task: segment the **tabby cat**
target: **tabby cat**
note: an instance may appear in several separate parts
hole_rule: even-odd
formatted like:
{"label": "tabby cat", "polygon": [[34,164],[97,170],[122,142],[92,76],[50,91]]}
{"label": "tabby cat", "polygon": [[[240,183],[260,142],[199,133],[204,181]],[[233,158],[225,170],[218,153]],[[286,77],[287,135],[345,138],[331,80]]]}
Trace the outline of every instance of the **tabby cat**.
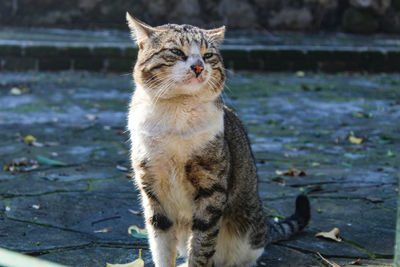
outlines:
{"label": "tabby cat", "polygon": [[257,172],[246,131],[236,114],[223,104],[220,96],[226,77],[219,48],[224,37],[225,27],[207,30],[188,25],[169,24],[153,28],[127,14],[128,24],[139,48],[138,56],[133,75],[136,86],[130,105],[128,124],[131,141],[131,159],[137,185],[140,190],[152,256],[156,267],[175,266],[177,253],[187,258],[185,266],[235,266],[242,267],[254,265],[268,243],[287,238],[306,226],[310,217],[308,197],[302,196],[297,197],[295,214],[283,221],[276,223],[268,223],[258,193]]}

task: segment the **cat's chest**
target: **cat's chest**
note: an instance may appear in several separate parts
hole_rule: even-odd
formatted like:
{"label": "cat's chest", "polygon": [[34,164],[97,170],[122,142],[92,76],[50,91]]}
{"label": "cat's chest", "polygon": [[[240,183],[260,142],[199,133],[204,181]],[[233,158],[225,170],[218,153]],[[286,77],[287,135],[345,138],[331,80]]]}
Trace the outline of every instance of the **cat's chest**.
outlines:
{"label": "cat's chest", "polygon": [[147,107],[135,107],[130,110],[129,119],[129,128],[131,135],[132,151],[131,149],[132,164],[140,169],[140,165],[143,160],[147,161],[149,167],[143,171],[148,172],[152,175],[141,177],[152,177],[153,181],[152,184],[158,196],[168,212],[172,215],[187,219],[191,218],[193,196],[195,193],[195,189],[190,181],[186,178],[185,166],[189,160],[204,149],[215,137],[223,131],[223,111],[212,105],[208,105],[201,109],[185,111],[185,110],[174,113],[169,113],[170,110],[152,110]]}
{"label": "cat's chest", "polygon": [[143,105],[132,108],[129,114],[129,129],[131,133],[131,139],[133,152],[139,157],[143,156],[154,159],[166,159],[175,162],[185,163],[190,157],[200,150],[218,134],[223,132],[223,111],[219,109],[212,103],[207,103],[200,107],[188,108],[156,108]]}

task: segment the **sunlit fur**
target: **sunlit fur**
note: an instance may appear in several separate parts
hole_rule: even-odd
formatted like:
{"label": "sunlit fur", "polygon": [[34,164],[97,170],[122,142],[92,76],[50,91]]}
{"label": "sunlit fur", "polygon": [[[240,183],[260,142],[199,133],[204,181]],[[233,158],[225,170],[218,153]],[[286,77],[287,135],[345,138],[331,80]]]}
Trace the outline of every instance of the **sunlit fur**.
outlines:
{"label": "sunlit fur", "polygon": [[[225,28],[206,30],[187,25],[167,25],[156,27],[151,27],[127,15],[128,24],[139,48],[138,58],[134,69],[135,91],[131,102],[128,120],[128,128],[131,134],[131,159],[135,174],[135,181],[141,191],[142,201],[153,259],[156,266],[174,266],[178,247],[181,255],[188,256],[190,248],[191,226],[193,215],[193,200],[196,190],[186,177],[185,168],[186,163],[196,152],[206,148],[210,141],[223,132],[224,127],[222,106],[219,99],[225,80],[223,64],[218,48],[223,39]],[[163,233],[151,226],[150,219],[158,212],[166,213],[173,223],[173,230]],[[190,67],[198,59],[204,64],[204,69],[199,77],[200,81],[189,81],[196,76]],[[151,187],[151,192],[157,195],[157,199],[163,208],[146,195],[145,190]],[[173,53],[171,49],[178,49],[184,53],[185,57]],[[204,58],[206,53],[212,53],[212,57]],[[143,165],[143,159],[148,159],[145,169]]]}
{"label": "sunlit fur", "polygon": [[[261,200],[258,195],[256,167],[245,128],[235,113],[221,103],[220,96],[225,80],[225,75],[222,61],[218,48],[223,39],[225,28],[206,30],[187,25],[166,25],[158,27],[151,27],[128,15],[127,20],[133,36],[139,46],[139,55],[134,69],[135,91],[132,97],[128,118],[128,126],[131,142],[131,160],[135,173],[135,181],[141,193],[141,197],[152,256],[156,267],[174,267],[177,254],[184,256],[188,259],[184,266],[197,267],[247,267],[253,265],[262,252],[267,242],[267,234],[268,228]],[[287,237],[300,228],[294,218],[271,229],[281,232],[279,236]],[[201,73],[194,66],[205,67]],[[270,235],[269,240],[280,240]]]}

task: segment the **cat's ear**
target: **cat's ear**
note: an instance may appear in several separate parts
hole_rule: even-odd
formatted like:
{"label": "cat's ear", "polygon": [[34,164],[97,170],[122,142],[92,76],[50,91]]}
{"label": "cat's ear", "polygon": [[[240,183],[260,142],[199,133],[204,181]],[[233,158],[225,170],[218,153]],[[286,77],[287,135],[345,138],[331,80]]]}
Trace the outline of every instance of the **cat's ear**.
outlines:
{"label": "cat's ear", "polygon": [[223,26],[218,28],[207,30],[205,30],[205,33],[218,45],[219,45],[223,42],[226,29],[226,28],[227,27]]}
{"label": "cat's ear", "polygon": [[126,15],[126,19],[129,27],[131,31],[131,35],[133,39],[138,43],[139,48],[143,48],[143,43],[150,38],[152,34],[157,31],[156,29],[137,19],[133,17],[127,12]]}

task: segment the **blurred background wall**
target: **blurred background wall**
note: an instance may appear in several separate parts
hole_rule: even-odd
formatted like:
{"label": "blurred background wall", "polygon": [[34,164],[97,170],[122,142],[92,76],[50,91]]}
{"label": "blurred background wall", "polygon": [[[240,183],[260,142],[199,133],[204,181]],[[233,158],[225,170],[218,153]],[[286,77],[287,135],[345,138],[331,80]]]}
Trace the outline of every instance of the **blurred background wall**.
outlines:
{"label": "blurred background wall", "polygon": [[205,27],[213,27],[225,24],[231,29],[279,30],[296,31],[339,31],[368,34],[380,32],[391,33],[400,33],[400,0],[0,0],[0,25],[5,26],[81,28],[89,29],[126,28],[124,16],[126,11],[152,25],[158,25],[166,23],[185,23]]}

